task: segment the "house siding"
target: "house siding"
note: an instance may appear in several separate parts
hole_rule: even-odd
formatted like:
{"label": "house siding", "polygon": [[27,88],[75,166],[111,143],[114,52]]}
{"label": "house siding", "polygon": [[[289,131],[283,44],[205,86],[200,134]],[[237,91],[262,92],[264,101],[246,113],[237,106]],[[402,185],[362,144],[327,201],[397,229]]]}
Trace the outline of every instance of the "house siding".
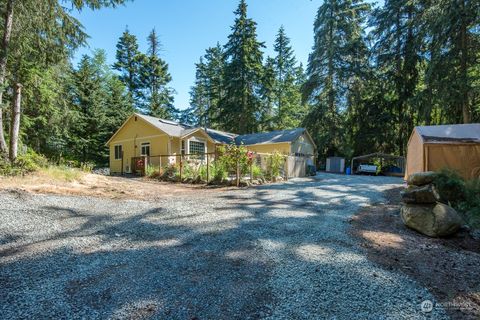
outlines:
{"label": "house siding", "polygon": [[[158,137],[148,137],[150,136],[143,137],[139,136],[134,140],[126,141],[122,141],[116,142],[114,139],[110,144],[110,169],[112,173],[118,173],[122,172],[122,160],[115,160],[114,155],[114,145],[122,145],[123,153],[123,172],[130,172],[132,158],[141,156],[141,147],[142,143],[150,143],[150,154],[151,156],[167,154],[169,137],[165,135]],[[159,161],[154,159],[152,160],[157,162]],[[151,163],[154,165],[157,163]]]}
{"label": "house siding", "polygon": [[245,147],[250,151],[252,151],[258,153],[270,153],[279,152],[285,154],[290,154],[291,150],[290,145],[290,143],[286,142],[288,143],[283,143],[265,144],[249,145]]}
{"label": "house siding", "polygon": [[[108,143],[110,152],[110,169],[111,173],[132,172],[132,158],[141,156],[142,143],[150,143],[150,153],[149,164],[155,166],[163,166],[172,161],[179,161],[179,157],[181,150],[182,141],[186,141],[186,148],[185,152],[188,153],[188,141],[194,139],[202,141],[206,143],[206,151],[209,153],[214,153],[220,144],[214,142],[210,136],[201,128],[195,129],[185,129],[185,127],[177,127],[175,130],[170,127],[172,124],[160,119],[161,125],[150,119],[150,118],[135,114],[130,117],[114,135]],[[289,141],[277,143],[262,143],[250,145],[246,145],[247,149],[257,153],[270,154],[275,152],[279,152],[286,155],[293,155],[297,154],[310,155],[315,154],[315,146],[309,135],[302,129],[304,133],[298,138],[293,141]],[[122,145],[123,159],[115,159],[115,146]],[[183,137],[179,137],[183,130],[191,133]],[[169,155],[177,155],[177,157],[168,158]],[[165,132],[170,132],[171,136]]]}
{"label": "house siding", "polygon": [[168,151],[168,146],[169,136],[156,129],[138,117],[136,122],[135,117],[131,117],[122,128],[109,143],[110,155],[110,171],[113,173],[118,173],[122,172],[122,160],[115,160],[114,153],[115,145],[121,145],[123,150],[123,171],[126,172],[130,171],[131,167],[131,158],[140,156],[142,143],[150,143],[150,153],[153,157],[155,155],[166,154]]}
{"label": "house siding", "polygon": [[[161,155],[176,155],[181,153],[181,139],[177,137],[170,137],[159,129],[153,127],[138,116],[135,122],[135,116],[132,116],[118,132],[109,143],[110,154],[109,161],[111,173],[131,172],[132,158],[141,156],[141,147],[142,143],[150,143],[150,164],[154,166],[165,165],[168,160],[164,156],[160,161],[160,157],[154,157]],[[207,152],[215,152],[216,146],[201,132],[195,132],[183,138],[186,141],[193,137],[203,140],[207,143]],[[123,150],[123,171],[122,168],[122,159],[115,160],[115,145],[121,145]]]}
{"label": "house siding", "polygon": [[[198,139],[199,140],[204,141],[207,145],[207,151],[208,153],[212,153],[215,152],[216,146],[216,144],[209,140],[209,137],[201,131],[196,131],[198,132],[195,132],[182,138],[182,140],[187,141],[193,137]],[[180,140],[181,139],[177,140],[180,141]]]}
{"label": "house siding", "polygon": [[315,155],[315,149],[313,144],[308,135],[304,134],[303,134],[293,142],[291,146],[291,152],[294,156],[296,154],[311,155]]}

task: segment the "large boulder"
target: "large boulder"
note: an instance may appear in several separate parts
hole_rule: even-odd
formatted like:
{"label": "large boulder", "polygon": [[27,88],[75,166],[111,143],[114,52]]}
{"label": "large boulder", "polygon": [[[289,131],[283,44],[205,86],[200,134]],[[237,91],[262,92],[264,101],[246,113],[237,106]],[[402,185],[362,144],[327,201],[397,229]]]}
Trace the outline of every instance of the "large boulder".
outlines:
{"label": "large boulder", "polygon": [[433,182],[437,175],[435,172],[431,171],[426,171],[428,172],[420,172],[412,174],[408,177],[407,182],[408,185],[421,186],[429,184]]}
{"label": "large boulder", "polygon": [[457,232],[465,223],[463,219],[457,211],[453,208],[445,204],[441,203],[437,203],[433,210],[433,213],[435,217],[435,224],[438,236],[445,236],[453,234]]}
{"label": "large boulder", "polygon": [[426,204],[435,203],[440,200],[440,196],[436,189],[432,184],[429,184],[421,187],[415,186],[409,186],[408,188],[401,192],[403,202],[407,203],[411,203]]}
{"label": "large boulder", "polygon": [[433,237],[439,237],[451,235],[458,231],[463,224],[463,220],[457,212],[453,208],[441,203],[431,205],[407,204],[402,207],[401,212],[401,217],[403,221],[408,227],[428,236]]}

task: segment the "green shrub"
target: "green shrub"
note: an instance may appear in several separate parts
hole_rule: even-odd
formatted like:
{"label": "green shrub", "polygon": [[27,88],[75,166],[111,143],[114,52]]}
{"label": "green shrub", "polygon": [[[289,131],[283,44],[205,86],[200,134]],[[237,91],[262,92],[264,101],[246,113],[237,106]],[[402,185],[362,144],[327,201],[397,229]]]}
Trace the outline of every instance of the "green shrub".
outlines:
{"label": "green shrub", "polygon": [[[214,162],[209,164],[208,181],[210,183],[219,183],[226,179],[228,175],[228,174],[224,167],[220,162],[216,161]],[[193,176],[192,179],[198,179],[198,176],[202,181],[207,182],[207,166],[205,165],[200,165],[198,170],[198,174]]]}
{"label": "green shrub", "polygon": [[15,169],[8,160],[4,159],[1,156],[0,158],[0,175],[6,176],[15,175]]}
{"label": "green shrub", "polygon": [[170,164],[166,166],[165,166],[162,171],[163,171],[161,178],[163,180],[170,180],[174,178],[177,179],[179,176],[179,167],[175,164]]}
{"label": "green shrub", "polygon": [[458,209],[466,213],[467,218],[470,225],[477,228],[480,228],[480,179],[476,179],[465,182],[465,201],[459,204]]}
{"label": "green shrub", "polygon": [[211,172],[212,180],[215,182],[219,183],[226,179],[228,176],[228,172],[225,167],[221,162],[217,161],[213,164],[212,169],[212,174]]}
{"label": "green shrub", "polygon": [[24,175],[33,172],[38,171],[39,169],[47,167],[48,161],[44,156],[37,153],[31,149],[28,149],[26,153],[19,155],[13,164],[5,159],[0,159],[0,175]]}
{"label": "green shrub", "polygon": [[465,200],[465,194],[466,192],[464,179],[456,172],[450,169],[443,169],[439,171],[434,181],[434,183],[438,191],[443,202],[448,203],[455,207],[461,202]]}
{"label": "green shrub", "polygon": [[91,162],[84,162],[86,163],[82,163],[80,164],[80,168],[83,172],[90,173],[91,173],[93,169],[95,166],[95,164]]}
{"label": "green shrub", "polygon": [[[201,165],[198,170],[198,175],[202,181],[206,181],[207,179],[207,166],[205,165]],[[210,165],[209,168],[209,178],[211,178],[212,170],[212,165]]]}
{"label": "green shrub", "polygon": [[272,180],[280,176],[281,170],[284,164],[285,160],[284,156],[280,153],[276,151],[273,154],[269,155],[267,159],[266,158],[267,164],[267,170],[266,175],[268,179]]}
{"label": "green shrub", "polygon": [[453,170],[444,169],[440,171],[435,179],[434,183],[440,195],[442,201],[449,204],[464,215],[467,223],[471,226],[476,228],[480,228],[480,179],[475,179],[466,181]]}
{"label": "green shrub", "polygon": [[147,165],[145,169],[145,176],[149,177],[150,178],[158,178],[160,176],[159,171],[159,167],[156,167],[151,165]]}
{"label": "green shrub", "polygon": [[264,175],[263,171],[261,167],[255,164],[253,164],[252,167],[252,174],[254,179],[260,178],[264,176]]}
{"label": "green shrub", "polygon": [[223,146],[219,147],[218,152],[219,152],[219,156],[217,160],[218,164],[224,168],[228,172],[236,174],[237,166],[239,167],[240,175],[244,175],[248,173],[250,165],[251,158],[249,157],[252,153],[247,150],[243,145],[239,146],[232,144],[231,145]]}
{"label": "green shrub", "polygon": [[[221,166],[217,166],[215,162],[209,164],[208,181],[209,182],[213,181],[217,182],[216,181],[220,182],[221,181],[227,177],[227,173],[223,170]],[[199,175],[202,181],[208,182],[207,181],[207,167],[206,165],[202,165],[199,170]]]}
{"label": "green shrub", "polygon": [[191,167],[187,162],[183,162],[182,165],[182,179],[186,179],[193,178],[194,172],[193,174],[193,169]]}

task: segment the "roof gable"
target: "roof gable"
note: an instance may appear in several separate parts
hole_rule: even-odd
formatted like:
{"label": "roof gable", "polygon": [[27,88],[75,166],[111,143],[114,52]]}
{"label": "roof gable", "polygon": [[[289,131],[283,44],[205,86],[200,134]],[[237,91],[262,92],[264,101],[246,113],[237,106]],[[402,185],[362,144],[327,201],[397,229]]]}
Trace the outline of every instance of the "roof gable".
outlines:
{"label": "roof gable", "polygon": [[134,117],[138,117],[140,119],[145,123],[154,129],[157,130],[163,134],[169,134],[167,133],[151,123],[145,120],[144,116],[135,113],[131,115],[120,127],[111,137],[106,143],[106,145],[109,145],[112,140],[114,140],[114,138],[118,136],[118,135],[124,128],[127,124],[131,122]]}

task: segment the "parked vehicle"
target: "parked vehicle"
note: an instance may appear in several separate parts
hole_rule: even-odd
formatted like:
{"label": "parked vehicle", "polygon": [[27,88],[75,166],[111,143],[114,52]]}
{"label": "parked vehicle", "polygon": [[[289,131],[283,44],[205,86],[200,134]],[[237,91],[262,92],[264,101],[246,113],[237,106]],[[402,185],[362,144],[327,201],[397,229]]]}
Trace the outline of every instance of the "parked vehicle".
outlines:
{"label": "parked vehicle", "polygon": [[377,166],[372,164],[360,164],[357,168],[357,174],[363,174],[361,173],[368,174],[376,174],[377,172]]}

